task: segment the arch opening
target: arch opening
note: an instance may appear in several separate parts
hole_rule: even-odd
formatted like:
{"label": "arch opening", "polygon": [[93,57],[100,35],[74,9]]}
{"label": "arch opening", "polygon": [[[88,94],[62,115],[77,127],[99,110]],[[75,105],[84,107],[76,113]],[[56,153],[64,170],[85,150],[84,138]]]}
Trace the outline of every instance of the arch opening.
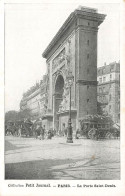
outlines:
{"label": "arch opening", "polygon": [[55,98],[54,103],[55,101],[54,108],[54,112],[55,110],[54,115],[54,126],[57,131],[59,130],[59,116],[56,114],[59,112],[59,108],[61,103],[63,99],[64,85],[64,79],[62,75],[59,75],[57,78],[55,85]]}

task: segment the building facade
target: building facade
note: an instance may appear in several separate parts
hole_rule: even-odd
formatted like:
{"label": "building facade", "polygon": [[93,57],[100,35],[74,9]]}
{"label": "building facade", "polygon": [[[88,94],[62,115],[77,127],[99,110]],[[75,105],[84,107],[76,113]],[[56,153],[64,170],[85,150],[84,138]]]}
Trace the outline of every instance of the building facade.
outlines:
{"label": "building facade", "polygon": [[[69,110],[69,88],[67,80],[67,76],[70,71],[74,77],[73,83],[71,87],[71,112],[72,126],[75,131],[79,126],[79,120],[83,118],[86,114],[97,114],[97,43],[98,31],[99,25],[105,20],[105,15],[98,13],[96,9],[88,8],[84,7],[80,7],[73,12],[72,12],[57,33],[43,53],[42,55],[46,60],[47,71],[46,82],[41,85],[34,93],[34,98],[32,94],[23,98],[21,103],[21,107],[29,107],[35,111],[39,111],[43,121],[47,128],[52,128],[58,130],[62,130],[62,125],[68,126]],[[29,105],[34,101],[34,108]]]}
{"label": "building facade", "polygon": [[23,95],[23,97],[20,103],[20,110],[24,111],[24,110],[28,109],[29,110],[32,117],[35,118],[41,117],[46,111],[46,105],[45,107],[46,101],[46,87],[47,77],[48,76],[44,75],[42,80],[38,83],[37,83],[33,86],[26,92]]}
{"label": "building facade", "polygon": [[103,112],[111,116],[114,122],[119,123],[120,121],[120,63],[113,62],[108,65],[105,64],[104,66],[98,68],[97,76],[98,84],[98,94],[97,98]]}
{"label": "building facade", "polygon": [[70,70],[74,78],[74,80],[71,91],[71,112],[72,124],[74,131],[79,125],[79,120],[87,114],[93,114],[97,113],[97,40],[98,28],[100,24],[104,21],[105,15],[97,13],[98,10],[84,7],[80,7],[73,12],[72,12],[57,33],[43,53],[43,57],[46,58],[46,61],[48,73],[48,95],[49,99],[48,101],[47,108],[51,113],[52,117],[53,127],[57,130],[62,129],[62,125],[65,123],[67,127],[68,122],[69,110],[69,89],[67,85],[67,75]]}

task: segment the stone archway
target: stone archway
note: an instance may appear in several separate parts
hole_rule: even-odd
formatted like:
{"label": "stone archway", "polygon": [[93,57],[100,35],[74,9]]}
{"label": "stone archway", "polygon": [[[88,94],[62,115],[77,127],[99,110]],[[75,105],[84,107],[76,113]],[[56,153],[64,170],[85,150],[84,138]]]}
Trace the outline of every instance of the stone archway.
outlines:
{"label": "stone archway", "polygon": [[59,107],[63,99],[64,85],[64,79],[62,75],[60,73],[57,77],[55,84],[55,88],[54,99],[54,120],[53,118],[54,122],[54,127],[56,130],[57,132],[59,129],[59,119],[57,114],[59,111]]}

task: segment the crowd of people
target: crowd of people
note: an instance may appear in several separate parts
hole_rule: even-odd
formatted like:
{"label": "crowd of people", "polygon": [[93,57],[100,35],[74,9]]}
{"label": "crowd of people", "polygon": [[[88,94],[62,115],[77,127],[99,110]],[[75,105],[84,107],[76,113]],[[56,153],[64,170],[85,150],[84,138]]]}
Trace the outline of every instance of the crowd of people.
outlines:
{"label": "crowd of people", "polygon": [[[33,136],[34,138],[42,140],[47,139],[52,139],[53,135],[54,137],[55,135],[60,137],[61,136],[67,137],[68,131],[68,125],[67,127],[65,123],[62,124],[62,129],[56,130],[51,129],[53,128],[47,129],[46,128],[46,127],[43,123],[42,125],[42,121],[33,121],[29,119],[25,119],[25,120],[17,122],[8,122],[5,127],[5,135],[11,135],[21,137],[28,137]],[[78,139],[78,131],[76,131],[76,135],[75,138]]]}
{"label": "crowd of people", "polygon": [[[52,139],[52,137],[56,135],[60,135],[61,137],[61,132],[56,132],[58,131],[54,130],[51,128],[48,130],[47,130],[45,125],[42,125],[42,121],[33,121],[29,119],[24,119],[23,121],[19,121],[15,122],[10,121],[6,123],[5,124],[5,135],[11,135],[21,137],[25,136],[28,137],[33,136],[34,138],[42,140],[47,139]],[[66,130],[65,133],[66,135]]]}
{"label": "crowd of people", "polygon": [[45,125],[42,126],[41,124],[39,125],[37,125],[35,131],[35,138],[37,139],[44,140],[45,138],[48,139],[53,139],[51,138],[55,135],[54,134],[52,130],[48,130],[47,132]]}

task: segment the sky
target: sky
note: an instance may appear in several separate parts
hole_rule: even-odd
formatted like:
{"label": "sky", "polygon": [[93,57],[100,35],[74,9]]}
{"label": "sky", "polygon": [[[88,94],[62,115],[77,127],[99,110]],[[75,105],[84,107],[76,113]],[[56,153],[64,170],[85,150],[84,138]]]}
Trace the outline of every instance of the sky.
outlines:
{"label": "sky", "polygon": [[99,13],[105,14],[107,15],[105,21],[99,26],[98,37],[98,67],[103,66],[105,62],[107,63],[120,60],[120,45],[119,47],[120,34],[119,36],[120,31],[119,4],[108,4],[104,3],[98,4],[83,4],[84,1],[79,0],[73,1],[74,0],[60,1],[56,2],[52,1],[51,2],[46,0],[45,3],[32,3],[22,4],[18,3],[14,4],[6,4],[5,7],[5,111],[14,110],[19,110],[19,104],[23,93],[27,91],[30,87],[36,83],[36,81],[40,81],[42,77],[46,72],[46,60],[42,56],[43,51],[44,51],[54,36],[70,14],[73,11],[80,5],[95,8],[97,8]]}

